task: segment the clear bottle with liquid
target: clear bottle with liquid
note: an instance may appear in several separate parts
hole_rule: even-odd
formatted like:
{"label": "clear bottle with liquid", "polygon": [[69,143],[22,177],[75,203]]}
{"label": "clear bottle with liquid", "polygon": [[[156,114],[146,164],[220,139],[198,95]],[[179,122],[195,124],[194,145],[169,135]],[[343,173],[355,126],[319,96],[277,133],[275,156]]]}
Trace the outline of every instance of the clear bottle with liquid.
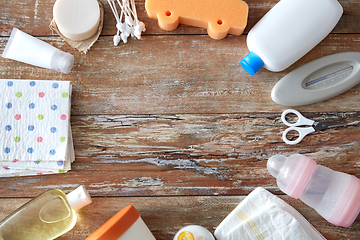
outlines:
{"label": "clear bottle with liquid", "polygon": [[270,174],[277,179],[277,184],[281,191],[294,198],[302,200],[306,204],[315,210],[324,218],[329,222],[337,226],[348,227],[355,221],[360,211],[360,180],[354,176],[333,170],[323,166],[319,165],[312,159],[300,154],[294,154],[288,157],[281,155],[275,155],[270,158],[267,163],[267,168]]}
{"label": "clear bottle with liquid", "polygon": [[64,192],[58,189],[52,189],[45,192],[23,205],[0,222],[0,240],[43,240],[54,239],[69,231],[75,226],[77,219],[75,211],[91,203],[91,199],[88,193],[84,187],[81,186],[66,195]]}

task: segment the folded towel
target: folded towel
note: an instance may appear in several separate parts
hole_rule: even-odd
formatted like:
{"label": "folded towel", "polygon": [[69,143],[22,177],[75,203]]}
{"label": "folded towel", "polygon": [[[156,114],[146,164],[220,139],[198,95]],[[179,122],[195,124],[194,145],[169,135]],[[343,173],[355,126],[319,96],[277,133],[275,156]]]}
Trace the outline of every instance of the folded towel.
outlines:
{"label": "folded towel", "polygon": [[71,131],[70,120],[71,96],[71,86],[69,81],[24,80],[16,80],[0,79],[0,110],[2,114],[0,118],[0,177],[32,175],[58,173],[65,172],[71,169],[71,162],[75,160]]}
{"label": "folded towel", "polygon": [[214,234],[217,240],[262,239],[272,239],[276,240],[283,239],[292,240],[290,239],[315,240],[324,240],[325,238],[298,212],[296,210],[281,199],[262,188],[257,188],[245,198],[220,224],[216,229]]}

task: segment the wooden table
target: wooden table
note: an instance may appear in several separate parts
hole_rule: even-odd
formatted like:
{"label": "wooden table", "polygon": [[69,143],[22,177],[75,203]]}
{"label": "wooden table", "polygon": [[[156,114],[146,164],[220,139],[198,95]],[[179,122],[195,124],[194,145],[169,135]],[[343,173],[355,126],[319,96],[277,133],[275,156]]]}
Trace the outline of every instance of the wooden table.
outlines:
{"label": "wooden table", "polygon": [[[301,202],[284,195],[266,169],[267,159],[273,155],[301,153],[330,168],[360,177],[360,126],[323,131],[306,137],[300,144],[291,146],[282,142],[281,135],[286,127],[280,120],[281,112],[288,108],[276,104],[271,100],[270,93],[277,81],[294,69],[310,61],[331,54],[349,51],[360,51],[360,0],[339,0],[345,10],[342,18],[330,35],[295,64],[283,72],[275,73],[262,69],[254,76],[247,75],[238,62],[247,54],[246,34],[263,15],[279,1],[273,0],[246,0],[250,8],[247,28],[242,36],[228,36],[222,40],[212,40],[203,29],[181,25],[175,31],[169,32],[162,31],[155,20],[147,19],[143,0],[136,0],[139,19],[145,23],[147,31],[140,40],[132,38],[127,44],[113,45],[113,36],[116,32],[114,18],[106,0],[101,0],[105,10],[104,28],[99,39],[86,55],[74,50],[49,28],[54,0],[0,1],[0,52],[3,51],[12,28],[16,27],[75,56],[75,65],[68,75],[36,67],[0,57],[0,79],[70,80],[73,85],[71,122],[74,140],[76,159],[69,173],[55,175],[0,179],[0,215],[1,219],[32,198],[50,188],[58,188],[68,193],[82,183],[88,189],[93,199],[93,203],[78,211],[79,220],[74,229],[58,239],[84,239],[108,219],[128,204],[133,204],[137,209],[157,240],[171,239],[180,228],[190,224],[202,225],[211,231],[255,188],[261,186],[283,199],[295,208],[328,239],[360,239],[360,218],[349,228],[336,227],[328,223],[313,210]],[[324,102],[295,108],[308,117],[319,121],[346,122],[359,120],[360,84],[345,93]]]}

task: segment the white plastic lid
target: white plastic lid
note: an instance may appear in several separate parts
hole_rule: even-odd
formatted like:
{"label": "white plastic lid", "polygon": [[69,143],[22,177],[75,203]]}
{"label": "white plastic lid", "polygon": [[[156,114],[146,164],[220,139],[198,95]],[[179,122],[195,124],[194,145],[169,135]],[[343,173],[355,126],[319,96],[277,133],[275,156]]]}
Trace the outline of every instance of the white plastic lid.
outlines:
{"label": "white plastic lid", "polygon": [[81,208],[91,203],[92,202],[91,198],[89,194],[83,185],[81,185],[76,189],[66,195],[67,200],[70,205],[74,211],[76,211]]}
{"label": "white plastic lid", "polygon": [[270,158],[267,163],[267,168],[270,174],[277,179],[277,184],[281,191],[294,198],[298,199],[301,195],[305,189],[316,167],[316,162],[309,158],[303,155],[299,154],[294,154],[288,157],[281,155],[275,155]]}
{"label": "white plastic lid", "polygon": [[60,50],[59,50],[55,52],[51,60],[51,69],[53,69],[66,74],[69,73],[72,68],[74,64],[74,56],[69,53],[64,52]]}

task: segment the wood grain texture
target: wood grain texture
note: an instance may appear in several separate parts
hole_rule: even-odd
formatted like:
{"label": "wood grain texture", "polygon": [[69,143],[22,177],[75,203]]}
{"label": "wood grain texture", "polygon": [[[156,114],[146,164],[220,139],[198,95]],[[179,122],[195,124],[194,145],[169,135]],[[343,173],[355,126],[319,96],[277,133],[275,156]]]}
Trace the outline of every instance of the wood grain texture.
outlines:
{"label": "wood grain texture", "polygon": [[[0,1],[0,53],[4,50],[12,28],[16,27],[54,46],[75,56],[75,67],[66,75],[0,57],[0,78],[9,79],[70,80],[73,87],[71,121],[76,158],[71,171],[65,174],[16,178],[0,178],[0,219],[32,198],[50,188],[60,188],[67,193],[83,183],[93,197],[93,203],[78,212],[79,220],[74,229],[58,239],[84,239],[104,222],[128,204],[134,204],[157,240],[171,239],[182,226],[198,223],[212,231],[241,200],[255,188],[261,186],[282,198],[294,207],[328,239],[360,239],[360,216],[350,228],[337,227],[328,223],[315,212],[300,201],[286,196],[277,188],[275,179],[266,171],[266,160],[274,154],[286,154],[301,153],[312,158],[322,165],[360,178],[360,126],[333,129],[311,134],[295,146],[286,145],[280,137],[286,127],[280,120],[281,112],[287,108],[276,104],[269,98],[272,88],[278,80],[297,67],[323,56],[346,51],[360,51],[360,0],[339,0],[345,12],[334,30],[317,46],[292,66],[284,71],[276,73],[262,69],[254,76],[249,76],[238,63],[248,52],[246,44],[246,34],[264,14],[276,4],[277,0],[246,0],[250,8],[248,25],[243,36],[228,36],[219,42],[209,38],[204,29],[181,25],[176,30],[169,32],[161,30],[155,21],[147,18],[143,0],[136,1],[139,17],[145,24],[147,29],[141,40],[130,39],[128,43],[113,47],[112,38],[116,31],[114,18],[106,0],[100,0],[105,9],[104,29],[99,39],[87,54],[80,54],[63,41],[48,27],[52,17],[53,0],[21,0],[10,2]],[[295,108],[307,117],[319,121],[342,123],[360,120],[360,84],[348,91],[324,102]]]}
{"label": "wood grain texture", "polygon": [[[174,115],[139,115],[135,116],[101,115],[82,117],[75,116],[72,120],[76,158],[72,171],[63,176],[19,178],[1,179],[0,189],[7,196],[17,197],[24,196],[36,196],[49,187],[66,188],[73,188],[76,181],[86,185],[94,196],[206,195],[246,194],[258,186],[266,186],[275,189],[277,185],[266,169],[266,160],[274,154],[284,154],[288,155],[299,152],[315,159],[319,164],[360,177],[359,173],[360,160],[357,155],[360,142],[360,127],[353,127],[332,129],[307,136],[300,144],[293,146],[284,144],[280,138],[285,126],[279,118],[279,114],[257,114]],[[318,121],[325,119],[335,122],[352,121],[359,118],[359,113],[340,113],[328,114],[309,114],[305,116]],[[25,185],[31,183],[33,189],[17,188],[18,183]]]}
{"label": "wood grain texture", "polygon": [[[3,68],[10,70],[0,72],[0,78],[41,79],[69,80],[73,83],[72,106],[72,115],[101,114],[155,114],[190,113],[230,113],[253,112],[282,112],[285,107],[275,104],[270,97],[271,90],[278,80],[294,69],[305,63],[330,54],[348,51],[355,51],[359,50],[360,34],[336,34],[327,37],[321,44],[288,69],[280,73],[270,72],[264,69],[260,70],[255,76],[248,75],[239,64],[239,60],[248,53],[244,36],[237,37],[229,36],[224,41],[215,41],[206,36],[145,36],[141,41],[133,40],[126,44],[119,47],[112,46],[112,37],[101,37],[86,56],[72,51],[65,43],[54,37],[42,39],[66,51],[73,52],[75,56],[75,66],[68,75],[59,74],[52,70],[46,70],[10,60],[1,58],[0,63]],[[300,111],[306,111],[317,112],[319,108],[323,111],[357,111],[360,98],[360,84],[350,90],[336,97],[320,103],[296,108]],[[3,38],[0,42],[0,52],[5,46],[7,39]]]}

